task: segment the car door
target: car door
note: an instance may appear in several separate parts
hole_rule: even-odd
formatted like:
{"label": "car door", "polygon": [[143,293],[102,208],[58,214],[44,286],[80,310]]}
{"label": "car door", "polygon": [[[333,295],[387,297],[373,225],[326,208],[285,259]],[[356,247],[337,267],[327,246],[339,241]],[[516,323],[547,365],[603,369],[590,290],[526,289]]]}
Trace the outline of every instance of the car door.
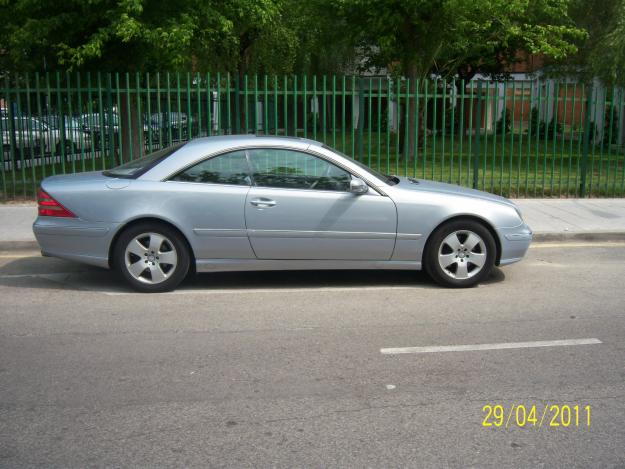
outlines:
{"label": "car door", "polygon": [[389,260],[395,245],[397,219],[396,208],[391,199],[371,189],[366,193],[359,195],[349,192],[351,174],[326,160],[304,152],[287,149],[260,148],[248,150],[254,184],[246,196],[245,215],[249,239],[256,256],[260,259]]}
{"label": "car door", "polygon": [[246,232],[244,209],[247,193],[250,188],[251,180],[245,151],[234,151],[206,159],[182,171],[168,180],[166,184],[168,209],[174,212],[180,224],[189,228],[190,239],[197,259],[254,259],[255,255],[252,250]]}

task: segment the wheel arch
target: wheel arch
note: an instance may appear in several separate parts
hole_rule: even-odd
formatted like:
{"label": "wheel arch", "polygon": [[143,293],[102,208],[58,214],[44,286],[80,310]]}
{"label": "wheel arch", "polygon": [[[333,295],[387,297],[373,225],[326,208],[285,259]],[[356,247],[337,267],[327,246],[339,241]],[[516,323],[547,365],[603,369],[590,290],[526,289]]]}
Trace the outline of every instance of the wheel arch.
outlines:
{"label": "wheel arch", "polygon": [[422,264],[423,262],[423,258],[428,250],[433,233],[437,231],[442,226],[448,223],[463,220],[468,220],[476,222],[485,227],[490,233],[495,241],[496,251],[495,265],[499,266],[502,250],[501,241],[497,233],[492,224],[483,218],[475,215],[461,214],[463,215],[454,215],[442,221],[431,230],[424,245],[424,249],[422,255]]}
{"label": "wheel arch", "polygon": [[181,229],[171,222],[161,218],[153,216],[146,216],[137,218],[128,221],[118,228],[110,243],[108,253],[108,262],[110,268],[114,268],[114,251],[117,242],[122,233],[133,226],[142,223],[154,223],[167,226],[177,232],[184,241],[187,247],[190,258],[190,270],[194,272],[196,265],[196,258],[192,247],[186,235],[182,231]]}

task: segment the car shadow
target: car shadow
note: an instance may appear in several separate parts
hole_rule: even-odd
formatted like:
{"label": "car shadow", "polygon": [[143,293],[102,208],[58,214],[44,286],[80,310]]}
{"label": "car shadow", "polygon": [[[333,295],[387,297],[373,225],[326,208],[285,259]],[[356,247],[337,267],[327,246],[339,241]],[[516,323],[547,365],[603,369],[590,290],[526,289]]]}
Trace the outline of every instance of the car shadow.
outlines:
{"label": "car shadow", "polygon": [[[424,271],[377,270],[314,270],[312,271],[261,271],[200,273],[188,276],[176,291],[199,291],[261,289],[265,290],[337,288],[397,288],[438,289],[443,288],[433,282]],[[114,271],[58,259],[33,256],[10,261],[0,265],[0,285],[15,288],[25,288],[56,289],[124,294],[133,292]],[[481,285],[491,285],[505,280],[505,274],[498,268],[494,268],[487,280],[483,281]]]}
{"label": "car shadow", "polygon": [[183,286],[189,288],[240,289],[251,288],[274,289],[294,288],[298,289],[315,288],[343,288],[366,287],[434,287],[436,286],[424,272],[384,270],[326,270],[300,271],[291,271],[235,272],[207,273],[200,273],[188,279]]}

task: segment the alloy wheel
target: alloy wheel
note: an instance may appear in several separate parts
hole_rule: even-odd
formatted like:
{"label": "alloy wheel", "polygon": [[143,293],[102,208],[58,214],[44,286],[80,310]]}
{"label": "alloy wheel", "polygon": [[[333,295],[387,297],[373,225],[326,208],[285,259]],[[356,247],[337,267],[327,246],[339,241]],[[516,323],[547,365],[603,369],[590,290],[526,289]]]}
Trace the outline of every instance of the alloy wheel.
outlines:
{"label": "alloy wheel", "polygon": [[130,275],[135,279],[143,283],[153,285],[160,284],[170,277],[175,272],[178,261],[178,254],[171,240],[162,234],[151,232],[147,232],[134,237],[127,245],[124,256],[126,268]]}
{"label": "alloy wheel", "polygon": [[487,258],[487,250],[483,239],[478,235],[472,231],[466,230],[459,230],[451,233],[444,238],[439,247],[438,254],[438,259],[439,265],[444,273],[452,278],[461,280],[473,277],[479,273],[485,265]]}

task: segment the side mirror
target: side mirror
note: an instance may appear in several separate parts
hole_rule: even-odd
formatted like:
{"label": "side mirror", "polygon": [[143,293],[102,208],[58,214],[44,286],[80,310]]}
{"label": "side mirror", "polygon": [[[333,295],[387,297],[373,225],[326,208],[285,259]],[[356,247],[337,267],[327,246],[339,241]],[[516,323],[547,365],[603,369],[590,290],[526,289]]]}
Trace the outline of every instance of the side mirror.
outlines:
{"label": "side mirror", "polygon": [[350,184],[350,191],[351,193],[359,195],[367,193],[369,189],[367,184],[362,179],[356,178],[355,177],[351,179]]}

